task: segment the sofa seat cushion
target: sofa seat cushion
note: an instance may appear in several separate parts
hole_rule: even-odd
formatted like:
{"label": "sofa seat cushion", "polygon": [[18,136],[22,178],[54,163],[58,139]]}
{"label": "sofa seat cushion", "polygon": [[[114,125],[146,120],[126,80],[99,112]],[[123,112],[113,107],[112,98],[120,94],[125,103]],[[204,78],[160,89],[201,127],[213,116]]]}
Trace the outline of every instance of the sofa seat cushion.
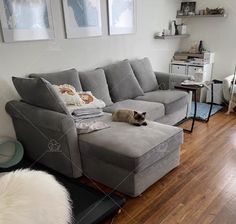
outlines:
{"label": "sofa seat cushion", "polygon": [[111,99],[107,83],[105,75],[104,70],[100,69],[97,69],[95,70],[83,72],[79,72],[79,75],[83,90],[86,91],[91,91],[96,98],[99,99],[103,100],[107,106],[112,105],[113,103]]}
{"label": "sofa seat cushion", "polygon": [[158,89],[158,84],[156,76],[153,70],[149,59],[148,58],[144,58],[144,59],[135,60],[131,60],[130,63],[137,79],[144,92],[148,92],[153,91]]}
{"label": "sofa seat cushion", "polygon": [[[99,120],[107,123],[112,127],[92,133],[81,135],[79,135],[79,141],[80,151],[83,164],[83,158],[94,158],[132,172],[137,173],[149,167],[153,164],[165,157],[180,147],[183,141],[183,133],[182,129],[175,127],[161,124],[153,121],[148,121],[148,126],[137,127],[126,123],[118,122],[111,122],[111,115],[107,114],[99,119]],[[94,169],[99,169],[95,163],[94,165]]]}
{"label": "sofa seat cushion", "polygon": [[109,65],[103,68],[104,69],[110,92],[111,97],[113,102],[116,102],[128,99],[131,99],[144,94],[144,93],[138,82],[128,61],[126,60],[127,61],[123,61],[113,64]]}
{"label": "sofa seat cushion", "polygon": [[78,71],[75,69],[70,69],[68,70],[62,71],[50,73],[32,74],[29,75],[29,77],[34,78],[43,78],[49,82],[54,85],[59,85],[68,84],[74,86],[77,91],[82,91],[82,89],[79,77]]}
{"label": "sofa seat cushion", "polygon": [[108,113],[112,113],[117,110],[122,109],[129,109],[138,111],[143,112],[147,112],[146,118],[149,120],[156,120],[164,116],[165,114],[165,112],[164,105],[160,103],[151,102],[135,100],[124,100],[126,101],[122,101],[115,103],[112,105],[105,108],[104,107],[104,111]]}
{"label": "sofa seat cushion", "polygon": [[189,98],[189,96],[187,92],[174,90],[157,90],[159,91],[155,91],[146,93],[145,94],[144,96],[140,96],[135,99],[139,101],[142,100],[150,102],[158,102],[164,104],[165,108],[165,113],[167,114],[171,114],[181,109],[186,106],[187,106]]}

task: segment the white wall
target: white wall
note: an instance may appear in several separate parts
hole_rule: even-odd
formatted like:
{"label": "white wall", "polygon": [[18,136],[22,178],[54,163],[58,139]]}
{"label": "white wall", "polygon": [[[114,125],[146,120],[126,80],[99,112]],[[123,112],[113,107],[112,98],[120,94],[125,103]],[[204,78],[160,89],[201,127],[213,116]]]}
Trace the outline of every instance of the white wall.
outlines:
{"label": "white wall", "polygon": [[194,42],[198,41],[203,40],[205,47],[209,50],[216,53],[213,74],[213,78],[222,79],[227,76],[233,73],[236,62],[236,5],[236,0],[197,0],[197,5],[199,9],[203,9],[207,7],[212,8],[220,7],[224,7],[228,16],[227,18],[203,18],[185,19],[184,21],[188,26],[189,33],[191,34],[191,37],[187,39],[183,39],[181,42],[181,49],[184,50],[189,48]]}
{"label": "white wall", "polygon": [[79,70],[83,70],[93,68],[104,65],[117,60],[128,58],[148,56],[151,60],[154,68],[160,71],[168,71],[168,64],[174,52],[179,46],[179,40],[154,40],[153,37],[154,32],[167,28],[169,21],[174,19],[180,4],[180,0],[137,0],[137,33],[133,35],[108,36],[107,25],[106,0],[101,0],[102,4],[103,37],[84,39],[75,39],[71,40],[65,39],[61,1],[57,0],[52,0],[52,5],[56,37],[55,41],[42,41],[6,44],[0,41],[0,136],[15,136],[14,131],[10,117],[6,113],[4,108],[7,101],[18,98],[11,81],[11,76],[22,76],[34,72],[47,72],[65,69],[74,67]]}

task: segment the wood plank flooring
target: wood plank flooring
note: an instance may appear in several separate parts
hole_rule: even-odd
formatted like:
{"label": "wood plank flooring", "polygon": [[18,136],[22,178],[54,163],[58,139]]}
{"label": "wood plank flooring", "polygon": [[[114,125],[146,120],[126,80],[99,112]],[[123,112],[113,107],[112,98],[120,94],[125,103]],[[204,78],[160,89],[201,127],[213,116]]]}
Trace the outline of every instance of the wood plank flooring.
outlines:
{"label": "wood plank flooring", "polygon": [[[236,224],[236,115],[232,114],[228,116],[223,111],[210,118],[209,124],[197,122],[193,134],[185,134],[185,141],[182,147],[181,154],[181,165],[152,186],[138,198],[128,198],[127,202],[121,211],[121,213],[116,215],[113,220],[109,220],[104,223],[123,224],[212,224]],[[191,124],[187,121],[184,126]]]}

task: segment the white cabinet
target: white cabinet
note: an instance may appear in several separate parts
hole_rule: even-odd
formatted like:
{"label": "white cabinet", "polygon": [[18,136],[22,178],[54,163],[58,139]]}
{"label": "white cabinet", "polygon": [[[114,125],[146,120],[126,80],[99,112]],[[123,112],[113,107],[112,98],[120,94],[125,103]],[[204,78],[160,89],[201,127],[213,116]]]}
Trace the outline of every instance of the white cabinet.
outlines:
{"label": "white cabinet", "polygon": [[[176,52],[170,64],[170,73],[174,75],[184,75],[194,77],[194,79],[198,82],[200,82],[211,81],[212,77],[212,69],[214,61],[215,53],[211,52],[205,52],[201,54],[194,54],[186,52]],[[205,102],[206,98],[206,88],[203,88],[200,93],[199,99],[201,102]]]}
{"label": "white cabinet", "polygon": [[[209,64],[197,65],[187,62],[180,62],[172,61],[170,65],[170,73],[174,75],[183,75],[190,76],[194,77],[196,81],[200,82],[205,81],[210,81],[212,77],[212,68],[213,64]],[[199,97],[199,101],[201,102],[205,102],[206,100],[206,88],[202,89]]]}
{"label": "white cabinet", "polygon": [[191,76],[195,76],[196,73],[205,73],[210,81],[209,72],[211,77],[211,68],[210,70],[208,65],[206,65],[198,66],[187,63],[183,63],[177,64],[176,62],[172,62],[170,66],[170,72],[171,74],[184,75]]}
{"label": "white cabinet", "polygon": [[200,66],[188,66],[188,70],[187,74],[190,76],[195,76],[196,73],[203,73],[203,71],[204,67]]}
{"label": "white cabinet", "polygon": [[187,75],[187,67],[184,65],[177,65],[173,64],[171,67],[171,73],[176,74]]}

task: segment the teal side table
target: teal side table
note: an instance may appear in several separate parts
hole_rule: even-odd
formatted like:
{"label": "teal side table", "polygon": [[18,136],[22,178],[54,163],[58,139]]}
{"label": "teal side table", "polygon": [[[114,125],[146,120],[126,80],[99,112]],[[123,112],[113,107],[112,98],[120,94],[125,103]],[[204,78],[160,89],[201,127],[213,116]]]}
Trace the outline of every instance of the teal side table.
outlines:
{"label": "teal side table", "polygon": [[0,168],[8,168],[13,166],[17,164],[21,161],[23,157],[24,151],[23,147],[20,142],[12,138],[6,137],[0,137]]}

